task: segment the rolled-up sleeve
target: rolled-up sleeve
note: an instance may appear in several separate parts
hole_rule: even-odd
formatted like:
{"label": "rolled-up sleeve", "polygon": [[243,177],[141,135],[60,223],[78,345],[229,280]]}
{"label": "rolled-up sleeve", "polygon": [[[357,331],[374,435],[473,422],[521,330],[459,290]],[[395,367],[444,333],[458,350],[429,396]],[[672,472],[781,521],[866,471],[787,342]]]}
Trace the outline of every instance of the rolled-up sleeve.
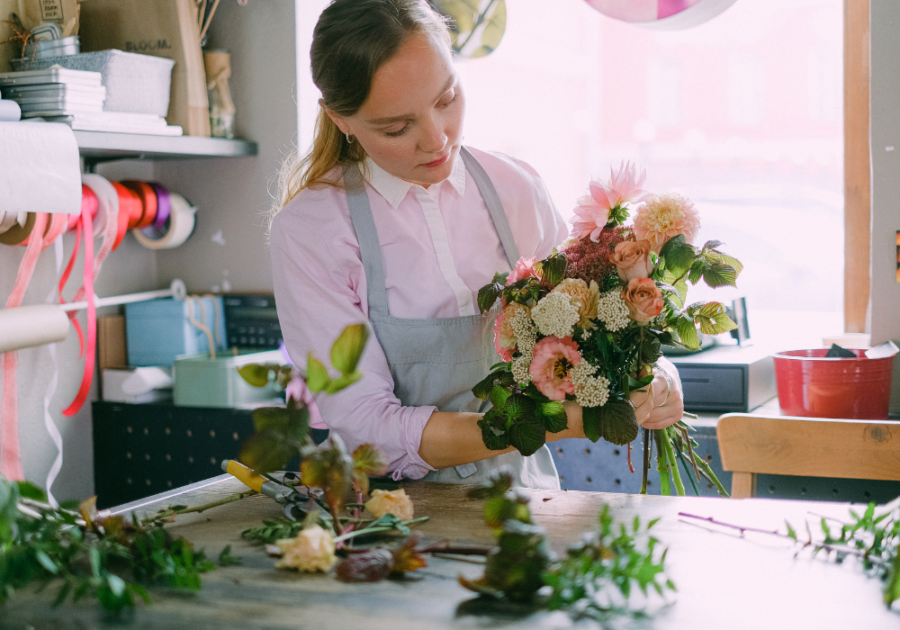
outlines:
{"label": "rolled-up sleeve", "polygon": [[[365,274],[358,256],[358,248],[348,229],[336,234],[322,232],[323,223],[315,219],[316,213],[302,213],[289,206],[275,217],[271,231],[270,248],[276,305],[285,343],[292,360],[298,366],[305,367],[310,352],[329,366],[331,346],[345,326],[367,321]],[[419,479],[433,469],[418,455],[423,429],[436,407],[404,407],[394,393],[394,383],[384,353],[372,333],[358,366],[364,376],[356,383],[334,395],[317,394],[316,403],[329,430],[341,437],[350,452],[362,444],[371,443],[386,453],[393,479]],[[336,211],[324,204],[317,211],[322,213]],[[334,242],[343,238],[347,243]]]}

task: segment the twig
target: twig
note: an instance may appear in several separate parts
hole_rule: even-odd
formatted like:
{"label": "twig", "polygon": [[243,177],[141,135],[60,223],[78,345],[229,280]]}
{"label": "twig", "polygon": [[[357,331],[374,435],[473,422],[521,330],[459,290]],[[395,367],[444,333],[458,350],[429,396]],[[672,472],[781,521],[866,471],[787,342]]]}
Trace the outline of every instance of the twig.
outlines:
{"label": "twig", "polygon": [[228,504],[259,493],[254,490],[249,490],[246,492],[230,495],[218,500],[198,506],[174,510],[169,508],[160,511],[153,515],[145,517],[140,520],[140,524],[143,525],[178,515],[196,512],[200,513],[209,509]]}
{"label": "twig", "polygon": [[630,472],[633,474],[635,471],[632,461],[632,457],[631,457],[633,446],[629,441],[628,445],[627,456],[627,462]]}
{"label": "twig", "polygon": [[453,555],[445,553],[431,552],[434,557],[463,562],[481,565],[483,565],[486,563],[486,559],[482,558],[473,558],[462,556]]}

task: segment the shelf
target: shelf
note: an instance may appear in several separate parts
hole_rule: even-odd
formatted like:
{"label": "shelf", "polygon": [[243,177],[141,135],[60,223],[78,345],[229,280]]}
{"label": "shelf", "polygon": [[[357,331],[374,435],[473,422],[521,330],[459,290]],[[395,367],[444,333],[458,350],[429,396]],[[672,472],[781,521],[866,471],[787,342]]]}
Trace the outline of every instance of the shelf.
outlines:
{"label": "shelf", "polygon": [[75,131],[74,134],[82,157],[88,165],[109,161],[129,159],[173,160],[218,157],[245,157],[257,155],[258,148],[256,143],[248,141],[189,136],[172,137],[136,134],[83,131]]}

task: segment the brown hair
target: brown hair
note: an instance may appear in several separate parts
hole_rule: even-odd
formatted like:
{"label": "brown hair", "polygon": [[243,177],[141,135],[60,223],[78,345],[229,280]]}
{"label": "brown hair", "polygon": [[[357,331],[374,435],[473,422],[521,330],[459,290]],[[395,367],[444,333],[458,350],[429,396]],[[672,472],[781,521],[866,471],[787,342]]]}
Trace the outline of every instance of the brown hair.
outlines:
{"label": "brown hair", "polygon": [[[315,28],[310,54],[313,83],[321,90],[323,104],[341,116],[350,116],[356,113],[368,97],[373,77],[378,69],[394,55],[410,34],[424,34],[449,47],[450,37],[445,20],[424,0],[334,0],[321,14]],[[340,180],[329,178],[329,173],[340,164],[360,162],[367,156],[358,142],[348,142],[344,135],[321,106],[316,122],[313,145],[309,153],[301,158],[296,151],[287,158],[281,169],[276,212],[305,188],[327,186],[340,186]]]}

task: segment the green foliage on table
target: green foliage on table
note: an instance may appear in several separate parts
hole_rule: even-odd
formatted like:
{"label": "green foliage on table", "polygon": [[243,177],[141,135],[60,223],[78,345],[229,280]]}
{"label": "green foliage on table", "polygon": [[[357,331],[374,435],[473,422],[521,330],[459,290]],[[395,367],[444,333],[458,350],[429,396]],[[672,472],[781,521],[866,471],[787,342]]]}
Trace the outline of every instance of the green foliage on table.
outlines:
{"label": "green foliage on table", "polygon": [[642,527],[639,517],[628,525],[617,524],[608,505],[604,505],[599,514],[599,531],[583,535],[580,543],[571,547],[563,559],[556,559],[550,550],[544,529],[535,522],[528,506],[529,498],[511,487],[514,480],[508,472],[499,472],[488,483],[469,492],[468,497],[485,501],[485,521],[497,536],[497,545],[487,556],[484,576],[475,580],[459,577],[460,585],[481,595],[544,607],[550,610],[564,610],[576,617],[589,617],[602,621],[616,614],[642,614],[641,610],[634,610],[630,602],[631,593],[637,589],[646,596],[651,589],[660,595],[666,590],[675,590],[675,584],[664,576],[666,550],[659,550],[659,541],[648,534],[658,519]]}
{"label": "green foliage on table", "polygon": [[129,520],[122,516],[98,518],[91,499],[82,504],[81,514],[40,504],[33,486],[25,484],[18,485],[0,476],[0,602],[5,601],[17,591],[36,583],[44,586],[55,581],[62,582],[53,602],[55,607],[70,598],[75,602],[86,596],[95,597],[104,609],[114,613],[133,606],[138,598],[150,603],[150,598],[145,586],[165,586],[176,589],[199,590],[201,586],[200,574],[214,567],[201,551],[195,551],[191,543],[156,525],[144,526],[136,518]]}

